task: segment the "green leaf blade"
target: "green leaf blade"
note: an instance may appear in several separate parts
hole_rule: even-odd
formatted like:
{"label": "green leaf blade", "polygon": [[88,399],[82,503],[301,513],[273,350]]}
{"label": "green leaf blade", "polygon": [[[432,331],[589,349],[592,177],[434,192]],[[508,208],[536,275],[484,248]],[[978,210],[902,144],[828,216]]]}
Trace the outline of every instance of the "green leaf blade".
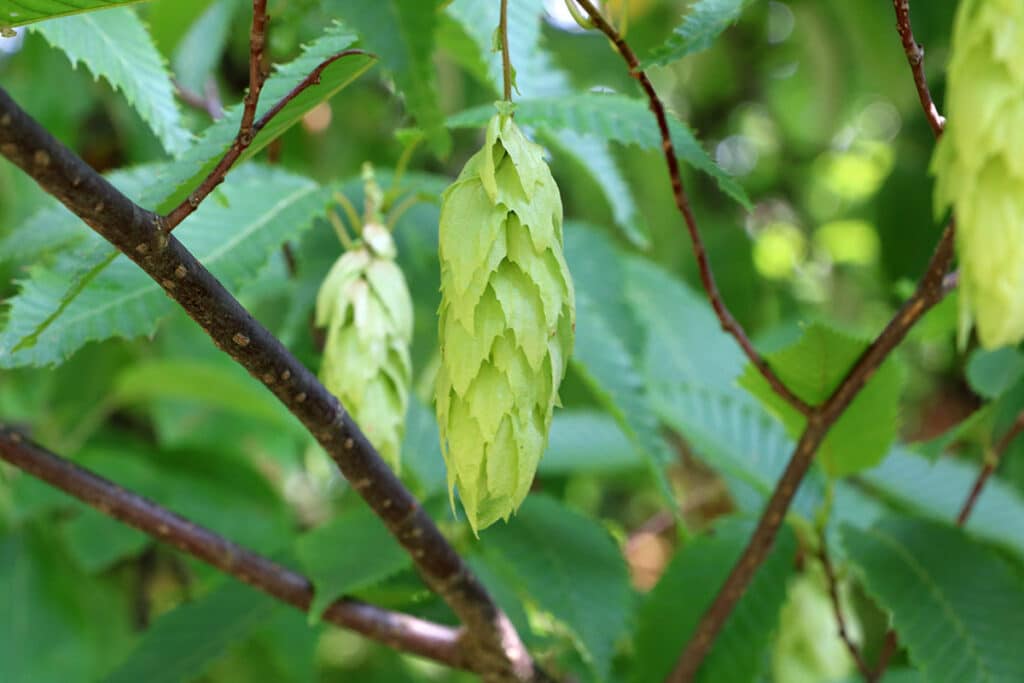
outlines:
{"label": "green leaf blade", "polygon": [[62,0],[58,3],[51,0],[18,0],[17,4],[7,1],[0,4],[0,26],[9,27],[17,27],[49,19],[99,10],[103,10],[137,3],[143,0]]}
{"label": "green leaf blade", "polygon": [[866,530],[843,526],[843,540],[850,558],[861,569],[868,591],[892,612],[893,624],[910,656],[930,683],[1007,683],[1024,679],[1024,659],[1020,655],[1018,634],[1024,632],[1024,583],[996,553],[973,542],[959,529],[909,518],[889,518]]}
{"label": "green leaf blade", "polygon": [[102,12],[76,15],[45,22],[32,27],[53,46],[63,51],[74,66],[81,62],[97,77],[106,79],[115,90],[119,90],[151,128],[168,154],[177,155],[189,145],[193,135],[183,126],[170,75],[147,30],[132,8],[124,7]]}
{"label": "green leaf blade", "polygon": [[662,66],[678,60],[688,55],[708,49],[719,35],[737,21],[742,12],[752,0],[697,0],[690,8],[682,23],[676,28],[666,42],[651,51],[650,55],[641,62],[641,69],[647,69],[653,66]]}

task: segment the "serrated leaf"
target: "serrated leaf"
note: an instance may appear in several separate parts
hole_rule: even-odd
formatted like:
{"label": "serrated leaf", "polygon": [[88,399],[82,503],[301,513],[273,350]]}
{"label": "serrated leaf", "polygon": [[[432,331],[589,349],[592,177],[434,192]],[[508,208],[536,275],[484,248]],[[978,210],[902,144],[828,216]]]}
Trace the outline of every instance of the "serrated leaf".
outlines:
{"label": "serrated leaf", "polygon": [[149,126],[169,154],[176,155],[188,146],[193,136],[183,126],[170,75],[147,30],[132,8],[126,7],[51,20],[33,26],[51,45],[63,51],[75,68],[80,61],[97,77],[105,78],[114,89],[122,92],[129,103]]}
{"label": "serrated leaf", "polygon": [[235,0],[218,0],[205,9],[192,24],[182,38],[173,53],[172,62],[176,79],[185,87],[200,93],[204,90],[222,56],[227,43],[233,19],[240,4]]}
{"label": "serrated leaf", "polygon": [[598,233],[575,224],[565,235],[566,258],[572,270],[576,291],[576,343],[570,363],[593,392],[598,401],[614,418],[635,448],[644,458],[668,504],[676,508],[674,495],[664,469],[674,459],[660,434],[658,421],[652,410],[633,352],[639,345],[637,338],[641,333],[622,295],[625,287],[622,265],[610,242]]}
{"label": "serrated leaf", "polygon": [[[516,105],[516,119],[518,123],[551,132],[573,131],[625,144],[631,144],[652,150],[661,150],[661,140],[655,119],[644,101],[620,95],[590,93],[517,100]],[[720,168],[701,146],[688,126],[671,115],[669,121],[670,132],[677,154],[682,161],[714,178],[721,189],[747,209],[753,206],[739,183]],[[493,114],[493,105],[487,105],[463,111],[449,118],[447,124],[454,128],[475,128],[483,126]]]}
{"label": "serrated leaf", "polygon": [[[794,445],[780,424],[750,399],[736,394],[694,384],[681,384],[665,387],[654,395],[652,402],[658,416],[670,427],[685,437],[699,458],[726,476],[735,497],[746,492],[739,487],[752,489],[754,493],[753,507],[759,509],[773,490],[793,451]],[[797,492],[791,509],[811,519],[822,498],[823,485],[819,470],[811,470]]]}
{"label": "serrated leaf", "polygon": [[[194,144],[154,182],[149,191],[139,198],[140,205],[165,213],[181,202],[216,165],[233,142],[238,130],[243,107],[240,103],[225,112],[225,116],[204,130]],[[236,163],[240,164],[256,154],[300,120],[306,113],[344,88],[374,64],[375,57],[355,54],[335,61],[322,72],[318,85],[308,88],[289,102],[256,136]],[[350,47],[355,41],[355,36],[341,25],[334,25],[325,30],[324,34],[307,46],[298,58],[275,69],[263,87],[257,112],[257,119],[301,83],[314,69],[329,58]]]}
{"label": "serrated leaf", "polygon": [[[902,447],[896,447],[880,465],[858,475],[870,488],[902,509],[907,509],[934,520],[945,521],[953,520],[978,476],[978,465],[947,457],[932,461]],[[1024,496],[1016,489],[997,477],[993,477],[987,484],[965,527],[972,536],[998,545],[1011,551],[1024,562],[1024,526],[1019,521],[1024,518]]]}
{"label": "serrated leaf", "polygon": [[284,609],[273,598],[242,583],[230,579],[210,593],[161,616],[146,632],[135,649],[121,665],[104,679],[105,683],[134,683],[141,680],[150,683],[177,683],[194,679],[202,674],[233,645],[246,637],[278,609]]}
{"label": "serrated leaf", "polygon": [[302,536],[296,544],[296,553],[303,568],[315,586],[315,593],[309,612],[311,621],[317,620],[331,603],[344,595],[369,587],[401,571],[411,564],[411,559],[392,536],[384,525],[368,507],[361,506]]}
{"label": "serrated leaf", "polygon": [[628,572],[620,549],[601,525],[545,495],[531,495],[526,500],[513,521],[506,525],[496,525],[487,532],[485,560],[503,574],[511,574],[523,599],[531,601],[566,625],[574,636],[577,647],[601,680],[606,679],[616,642],[624,633],[632,601]]}
{"label": "serrated leaf", "polygon": [[52,18],[98,10],[102,10],[136,3],[142,0],[35,0],[4,0],[0,5],[0,26],[16,27]]}
{"label": "serrated leaf", "polygon": [[442,0],[376,0],[372,3],[361,0],[329,0],[327,7],[357,31],[366,48],[380,56],[382,64],[392,75],[400,91],[405,95],[407,107],[421,128],[425,131],[435,153],[445,157],[451,149],[450,136],[445,128],[432,58],[435,46],[435,32]]}
{"label": "serrated leaf", "polygon": [[737,21],[742,12],[752,0],[697,0],[690,7],[681,24],[673,30],[672,35],[661,45],[652,50],[649,56],[641,62],[642,69],[669,64],[686,56],[709,48],[722,32]]}
{"label": "serrated leaf", "polygon": [[[65,310],[38,334],[37,344],[13,352],[15,345],[32,334],[64,304],[68,291],[69,274],[76,281],[81,259],[69,253],[51,267],[37,266],[30,271],[30,279],[21,283],[21,292],[12,298],[8,324],[0,335],[0,367],[57,364],[87,342],[114,337],[132,338],[152,333],[159,319],[173,307],[161,288],[124,256],[119,256],[73,299],[66,302]],[[251,279],[281,243],[308,228],[327,200],[327,193],[309,179],[261,167],[247,167],[234,174],[219,190],[227,205],[213,201],[207,202],[174,233],[228,288],[238,288]]]}
{"label": "serrated leaf", "polygon": [[977,349],[971,353],[966,369],[966,377],[972,389],[984,398],[996,398],[1015,385],[1024,375],[1024,355],[1014,347],[1004,347],[992,350]]}
{"label": "serrated leaf", "polygon": [[[631,680],[636,683],[664,680],[693,632],[701,616],[715,596],[743,550],[753,528],[753,523],[733,518],[716,525],[712,533],[700,536],[677,552],[656,586],[647,596],[637,615],[636,645]],[[766,652],[771,643],[779,612],[785,599],[788,579],[791,574],[797,549],[795,536],[788,527],[783,527],[773,549],[731,614],[699,671],[696,680],[705,683],[750,683],[758,679]]]}
{"label": "serrated leaf", "polygon": [[[845,476],[873,466],[882,460],[896,437],[900,413],[899,402],[904,379],[903,367],[891,356],[876,372],[831,429],[819,448],[818,457],[826,471],[833,477]],[[782,382],[809,405],[817,405],[824,401],[839,384],[868,344],[819,324],[813,324],[807,328],[800,341],[765,357]],[[781,419],[789,434],[795,438],[803,430],[806,419],[773,391],[767,381],[752,365],[748,366],[738,382]]]}
{"label": "serrated leaf", "polygon": [[892,623],[910,657],[930,683],[1013,683],[1024,679],[1024,659],[1020,655],[1019,634],[1024,633],[1024,583],[994,551],[971,541],[961,530],[911,518],[889,518],[866,530],[844,525],[843,536],[847,554],[859,568],[868,592],[892,613]]}
{"label": "serrated leaf", "polygon": [[[635,203],[632,194],[605,141],[593,135],[583,135],[573,130],[564,130],[557,133],[547,131],[542,140],[556,149],[558,156],[569,158],[583,170],[598,187],[611,208],[614,220],[631,242],[641,247],[648,246],[649,238],[643,217]],[[549,53],[542,44],[541,19],[545,9],[543,0],[521,0],[508,5],[509,50],[516,70],[516,91],[519,98],[564,96],[574,91],[567,73],[555,65]],[[499,19],[499,4],[474,0],[454,0],[446,11],[452,16],[477,48],[475,56],[483,66],[483,79],[497,97],[502,87],[502,67],[500,54],[491,49],[491,37]]]}

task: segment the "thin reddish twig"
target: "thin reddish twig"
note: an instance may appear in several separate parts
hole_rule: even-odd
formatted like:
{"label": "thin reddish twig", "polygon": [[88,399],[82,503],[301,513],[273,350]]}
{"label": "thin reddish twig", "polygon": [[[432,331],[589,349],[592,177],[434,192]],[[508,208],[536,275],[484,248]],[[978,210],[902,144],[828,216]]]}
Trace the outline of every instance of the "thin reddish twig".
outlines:
{"label": "thin reddish twig", "polygon": [[818,555],[825,573],[828,590],[834,614],[837,622],[839,635],[852,657],[857,667],[867,682],[871,683],[873,673],[867,663],[859,646],[853,639],[849,631],[841,601],[838,581],[828,550],[826,533],[822,531],[819,536],[819,551]]}
{"label": "thin reddish twig", "polygon": [[[30,442],[15,430],[0,427],[0,459],[84,502],[103,513],[178,549],[275,598],[304,612],[309,611],[315,590],[308,579],[105,479]],[[332,603],[323,614],[323,620],[359,633],[401,651],[413,653],[456,668],[469,668],[472,664],[464,657],[459,630],[343,597]]]}
{"label": "thin reddish twig", "polygon": [[698,266],[702,284],[723,329],[734,337],[746,355],[775,392],[803,415],[809,415],[813,409],[808,403],[796,395],[785,385],[755,348],[741,325],[734,317],[726,306],[718,289],[703,241],[686,192],[682,183],[679,164],[669,130],[667,115],[663,104],[646,74],[641,68],[636,55],[617,30],[603,16],[590,0],[575,0],[587,13],[595,26],[611,40],[629,67],[630,75],[637,80],[648,98],[650,108],[657,121],[676,205],[684,219]]}
{"label": "thin reddish twig", "polygon": [[931,95],[924,71],[924,49],[916,40],[913,33],[910,18],[910,0],[892,0],[897,20],[897,28],[913,77],[918,96],[928,122],[936,137],[940,137],[944,129],[945,119],[940,113]]}
{"label": "thin reddish twig", "polygon": [[967,522],[984,488],[1001,461],[1003,456],[1013,442],[1024,430],[1024,412],[1021,412],[1007,431],[999,440],[985,459],[985,462],[979,473],[957,518],[957,525],[962,526]]}

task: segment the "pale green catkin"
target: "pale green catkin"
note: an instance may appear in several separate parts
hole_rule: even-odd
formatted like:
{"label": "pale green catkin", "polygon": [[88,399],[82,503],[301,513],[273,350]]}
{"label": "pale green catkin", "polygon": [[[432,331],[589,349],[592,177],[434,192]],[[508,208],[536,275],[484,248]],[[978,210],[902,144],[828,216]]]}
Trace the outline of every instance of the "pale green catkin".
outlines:
{"label": "pale green catkin", "polygon": [[1019,343],[1024,336],[1024,2],[1020,0],[962,0],[955,19],[946,98],[948,121],[931,166],[938,179],[935,190],[936,209],[940,214],[952,205],[957,219],[957,249],[961,274],[961,344],[975,324],[982,347],[991,348]]}
{"label": "pale green catkin", "polygon": [[362,241],[336,261],[322,284],[317,297],[316,324],[328,328],[320,376],[324,384],[348,409],[359,426],[387,463],[397,472],[400,467],[400,451],[411,379],[410,345],[412,333],[412,303],[403,273],[394,261],[396,250],[388,230],[377,223],[369,223],[362,229]]}
{"label": "pale green catkin", "polygon": [[439,327],[441,360],[436,386],[436,408],[450,494],[457,488],[468,519],[475,533],[501,519],[507,520],[527,495],[546,445],[554,406],[573,345],[575,317],[574,289],[563,254],[561,198],[540,147],[528,140],[508,115],[498,114],[488,123],[485,146],[468,161],[455,183],[444,192],[440,221],[441,302]]}

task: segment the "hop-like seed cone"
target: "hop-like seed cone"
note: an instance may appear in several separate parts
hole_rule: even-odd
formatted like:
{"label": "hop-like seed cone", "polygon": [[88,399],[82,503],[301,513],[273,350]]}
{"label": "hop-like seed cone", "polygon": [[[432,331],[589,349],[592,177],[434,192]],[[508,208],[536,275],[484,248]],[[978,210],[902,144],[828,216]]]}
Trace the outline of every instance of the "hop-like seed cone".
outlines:
{"label": "hop-like seed cone", "polygon": [[345,405],[382,457],[397,471],[411,376],[409,349],[412,333],[412,304],[403,274],[394,261],[395,249],[387,229],[375,224],[367,224],[363,230],[363,243],[340,257],[332,267],[319,290],[316,309],[316,324],[328,328],[320,376],[326,387]]}
{"label": "hop-like seed cone", "polygon": [[469,522],[476,532],[500,519],[507,520],[527,495],[546,443],[557,394],[573,344],[575,309],[573,287],[562,250],[562,206],[558,188],[543,158],[542,149],[525,138],[509,116],[497,115],[488,123],[485,146],[469,160],[455,183],[444,194],[440,220],[441,291],[440,328],[441,361],[436,387],[436,407],[450,494],[457,485]]}
{"label": "hop-like seed cone", "polygon": [[976,324],[980,342],[986,349],[1019,342],[1024,336],[1024,3],[1020,0],[962,0],[955,21],[946,100],[948,122],[932,165],[937,177],[935,196],[938,212],[953,206],[957,219],[957,248],[961,272],[961,339]]}

